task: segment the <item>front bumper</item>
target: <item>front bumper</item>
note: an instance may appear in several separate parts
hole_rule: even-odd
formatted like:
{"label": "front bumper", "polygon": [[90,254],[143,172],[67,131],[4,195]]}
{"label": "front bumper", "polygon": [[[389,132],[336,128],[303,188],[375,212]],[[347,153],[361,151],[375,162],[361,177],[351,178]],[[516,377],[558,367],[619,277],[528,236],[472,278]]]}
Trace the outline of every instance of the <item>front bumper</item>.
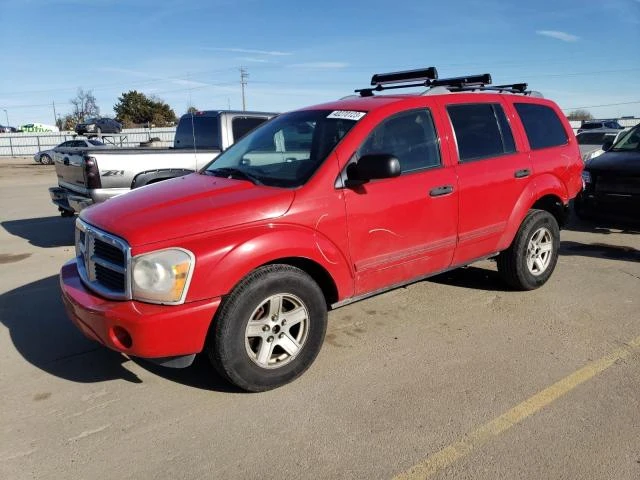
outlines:
{"label": "front bumper", "polygon": [[[133,301],[111,301],[98,296],[86,288],[81,281],[74,259],[63,266],[60,273],[60,283],[64,304],[69,317],[86,336],[101,343],[109,348],[132,356],[150,359],[164,359],[168,357],[179,357],[197,354],[203,350],[209,327],[220,303],[220,298],[211,299],[172,306],[156,305]],[[123,330],[128,336],[123,337]]]}

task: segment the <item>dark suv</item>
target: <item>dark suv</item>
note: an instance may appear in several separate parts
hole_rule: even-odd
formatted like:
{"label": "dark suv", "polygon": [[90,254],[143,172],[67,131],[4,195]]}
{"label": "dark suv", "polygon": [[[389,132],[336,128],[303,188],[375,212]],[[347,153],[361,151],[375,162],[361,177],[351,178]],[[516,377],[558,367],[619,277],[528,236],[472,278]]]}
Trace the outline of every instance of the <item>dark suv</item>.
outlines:
{"label": "dark suv", "polygon": [[90,118],[79,124],[75,127],[75,131],[79,134],[84,134],[89,135],[94,134],[99,135],[105,133],[112,133],[116,134],[120,133],[122,129],[122,125],[114,119],[108,118]]}
{"label": "dark suv", "polygon": [[638,221],[640,217],[640,124],[622,135],[615,143],[608,141],[603,146],[605,153],[586,162],[582,176],[585,185],[584,189],[576,199],[574,204],[576,213],[580,218],[587,218],[593,216],[604,216],[627,220]]}

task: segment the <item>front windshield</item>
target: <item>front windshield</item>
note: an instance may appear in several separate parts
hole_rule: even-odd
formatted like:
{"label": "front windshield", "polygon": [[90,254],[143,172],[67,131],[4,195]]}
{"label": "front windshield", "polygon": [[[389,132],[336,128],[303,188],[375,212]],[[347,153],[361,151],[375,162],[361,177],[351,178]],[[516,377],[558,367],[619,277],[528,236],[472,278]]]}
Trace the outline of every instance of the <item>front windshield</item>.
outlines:
{"label": "front windshield", "polygon": [[324,110],[310,110],[293,112],[281,115],[259,127],[219,156],[200,172],[204,174],[249,180],[256,184],[289,188],[296,187],[305,184],[338,143],[365,113],[359,112],[348,112]]}
{"label": "front windshield", "polygon": [[625,134],[623,133],[616,143],[613,146],[611,150],[616,151],[640,151],[640,126],[636,126]]}

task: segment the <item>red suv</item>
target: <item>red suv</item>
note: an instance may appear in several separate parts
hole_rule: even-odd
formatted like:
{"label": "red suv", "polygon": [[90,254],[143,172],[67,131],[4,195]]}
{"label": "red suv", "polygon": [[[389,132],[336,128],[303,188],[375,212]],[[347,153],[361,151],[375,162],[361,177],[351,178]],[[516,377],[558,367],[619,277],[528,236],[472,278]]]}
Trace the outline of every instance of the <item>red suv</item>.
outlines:
{"label": "red suv", "polygon": [[[197,173],[138,189],[83,211],[76,223],[76,258],[63,266],[60,276],[64,301],[72,321],[88,336],[117,351],[174,367],[188,366],[196,354],[205,351],[221,375],[244,390],[262,391],[291,382],[310,366],[323,344],[328,310],[483,258],[496,257],[500,274],[512,288],[530,290],[545,284],[557,264],[559,235],[568,203],[581,189],[582,160],[571,127],[555,103],[526,90],[526,84],[492,86],[490,75],[438,80],[435,68],[373,76],[371,88],[359,90],[360,95],[283,114],[257,128]],[[373,95],[377,90],[423,85],[431,87],[422,95]]]}

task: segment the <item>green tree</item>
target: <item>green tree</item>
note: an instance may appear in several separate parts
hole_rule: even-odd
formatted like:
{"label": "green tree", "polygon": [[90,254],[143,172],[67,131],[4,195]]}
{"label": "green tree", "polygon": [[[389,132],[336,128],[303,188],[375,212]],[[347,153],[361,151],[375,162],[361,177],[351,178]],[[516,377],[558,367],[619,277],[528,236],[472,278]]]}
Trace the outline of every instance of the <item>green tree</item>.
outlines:
{"label": "green tree", "polygon": [[583,109],[578,109],[570,112],[567,116],[568,120],[589,120],[593,119],[593,118],[592,114],[588,111]]}
{"label": "green tree", "polygon": [[198,110],[195,106],[189,106],[186,113],[189,113],[194,114],[199,111]]}
{"label": "green tree", "polygon": [[154,125],[160,127],[174,125],[177,119],[175,113],[168,104],[156,97],[148,97],[140,92],[134,90],[122,94],[119,98],[114,108],[117,117],[123,124],[125,128],[129,128],[141,125]]}

